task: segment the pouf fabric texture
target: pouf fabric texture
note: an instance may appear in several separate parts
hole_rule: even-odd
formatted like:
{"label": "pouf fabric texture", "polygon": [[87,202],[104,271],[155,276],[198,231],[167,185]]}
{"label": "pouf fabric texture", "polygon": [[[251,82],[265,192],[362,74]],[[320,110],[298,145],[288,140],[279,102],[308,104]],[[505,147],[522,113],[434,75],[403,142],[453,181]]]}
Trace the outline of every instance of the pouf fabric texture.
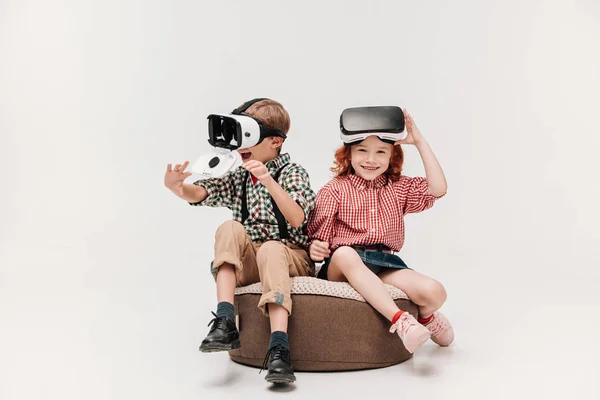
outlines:
{"label": "pouf fabric texture", "polygon": [[[345,282],[332,282],[312,277],[293,277],[292,282],[292,290],[293,310],[288,323],[288,332],[293,366],[296,371],[342,371],[385,367],[397,364],[407,360],[412,356],[405,348],[397,334],[389,332],[391,323],[371,307],[358,292]],[[240,334],[241,348],[229,352],[230,358],[234,361],[245,365],[261,367],[269,346],[270,330],[269,320],[257,307],[262,291],[261,284],[257,283],[236,289],[235,299],[236,319]],[[419,307],[410,301],[404,292],[390,285],[385,285],[392,298],[401,310],[407,311],[417,318]]]}

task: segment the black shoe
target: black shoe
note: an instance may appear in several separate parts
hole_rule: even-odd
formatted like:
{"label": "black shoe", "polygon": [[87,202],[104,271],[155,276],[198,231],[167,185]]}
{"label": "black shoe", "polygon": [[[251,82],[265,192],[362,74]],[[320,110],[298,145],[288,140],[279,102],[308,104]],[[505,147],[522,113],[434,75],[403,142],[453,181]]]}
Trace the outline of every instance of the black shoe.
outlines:
{"label": "black shoe", "polygon": [[241,347],[239,337],[239,333],[234,322],[228,318],[224,317],[219,317],[213,312],[215,318],[210,321],[208,325],[212,325],[207,336],[202,342],[199,349],[202,352],[213,352],[233,350]]}
{"label": "black shoe", "polygon": [[290,350],[280,345],[276,345],[267,352],[261,371],[268,368],[268,373],[265,378],[265,380],[271,383],[293,383],[296,379],[291,362],[291,357]]}

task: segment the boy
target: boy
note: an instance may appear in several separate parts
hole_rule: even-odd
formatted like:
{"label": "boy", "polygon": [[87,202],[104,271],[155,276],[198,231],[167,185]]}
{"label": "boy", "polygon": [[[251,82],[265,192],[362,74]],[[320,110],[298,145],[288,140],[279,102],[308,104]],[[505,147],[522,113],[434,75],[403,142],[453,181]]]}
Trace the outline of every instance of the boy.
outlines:
{"label": "boy", "polygon": [[217,283],[217,310],[208,334],[200,346],[201,352],[226,351],[240,347],[239,334],[234,321],[234,292],[236,286],[244,286],[258,282],[262,283],[263,293],[258,306],[264,314],[270,318],[271,333],[269,350],[266,356],[268,373],[265,378],[270,383],[289,383],[295,381],[289,348],[287,332],[288,318],[292,310],[290,276],[305,276],[314,274],[314,266],[306,251],[308,240],[305,230],[305,223],[315,200],[315,194],[310,187],[309,176],[304,168],[291,162],[288,154],[281,154],[281,148],[290,127],[290,116],[280,103],[269,99],[253,99],[234,111],[253,118],[276,135],[264,137],[253,147],[238,149],[244,164],[224,177],[198,181],[191,184],[182,183],[192,173],[184,171],[189,162],[173,167],[169,163],[165,177],[165,186],[179,197],[196,206],[227,207],[233,211],[233,220],[225,222],[217,229],[214,246],[215,256],[210,269]]}

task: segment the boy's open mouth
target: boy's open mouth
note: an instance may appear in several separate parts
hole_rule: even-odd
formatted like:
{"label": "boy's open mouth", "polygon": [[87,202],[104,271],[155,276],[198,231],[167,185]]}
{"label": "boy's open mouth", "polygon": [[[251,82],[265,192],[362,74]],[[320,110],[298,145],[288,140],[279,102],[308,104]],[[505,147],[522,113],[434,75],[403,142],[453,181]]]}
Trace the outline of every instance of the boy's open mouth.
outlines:
{"label": "boy's open mouth", "polygon": [[250,159],[252,155],[252,153],[247,151],[240,151],[239,153],[242,159],[242,161],[246,161]]}

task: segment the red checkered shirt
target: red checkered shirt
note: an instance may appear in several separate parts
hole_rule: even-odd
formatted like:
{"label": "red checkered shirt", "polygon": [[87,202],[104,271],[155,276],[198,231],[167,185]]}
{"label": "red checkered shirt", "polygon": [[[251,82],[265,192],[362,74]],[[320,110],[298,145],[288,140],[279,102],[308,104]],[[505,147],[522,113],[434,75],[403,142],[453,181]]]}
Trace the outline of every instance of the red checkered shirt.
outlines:
{"label": "red checkered shirt", "polygon": [[403,247],[405,230],[404,214],[420,212],[432,207],[437,197],[428,193],[428,185],[426,179],[421,177],[414,178],[403,176],[397,181],[393,182],[383,174],[371,182],[356,175],[350,175],[346,177],[337,177],[328,183],[318,192],[315,206],[309,218],[307,228],[310,239],[328,242],[332,250],[344,245],[374,245],[379,244],[387,246],[394,251],[398,251]]}

